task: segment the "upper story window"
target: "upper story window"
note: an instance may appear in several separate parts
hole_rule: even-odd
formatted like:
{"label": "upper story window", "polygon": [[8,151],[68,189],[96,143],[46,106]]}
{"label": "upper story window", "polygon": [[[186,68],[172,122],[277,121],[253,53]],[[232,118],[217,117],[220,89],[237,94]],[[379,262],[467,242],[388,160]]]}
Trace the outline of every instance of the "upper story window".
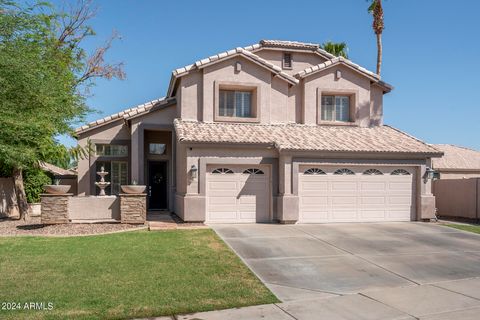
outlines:
{"label": "upper story window", "polygon": [[149,153],[152,154],[159,155],[163,155],[165,152],[166,148],[166,144],[158,143],[149,143]]}
{"label": "upper story window", "polygon": [[226,117],[231,117],[248,118],[253,117],[252,106],[252,91],[223,90],[219,90],[219,116]]}
{"label": "upper story window", "polygon": [[282,62],[283,69],[291,69],[293,68],[292,63],[292,54],[290,53],[284,53],[283,56],[283,64]]}
{"label": "upper story window", "polygon": [[98,156],[120,157],[127,157],[128,155],[128,146],[126,145],[101,144],[96,144],[96,149],[95,149],[97,157]]}
{"label": "upper story window", "polygon": [[334,121],[347,122],[351,120],[350,113],[350,96],[345,96],[323,95],[321,99],[321,121]]}

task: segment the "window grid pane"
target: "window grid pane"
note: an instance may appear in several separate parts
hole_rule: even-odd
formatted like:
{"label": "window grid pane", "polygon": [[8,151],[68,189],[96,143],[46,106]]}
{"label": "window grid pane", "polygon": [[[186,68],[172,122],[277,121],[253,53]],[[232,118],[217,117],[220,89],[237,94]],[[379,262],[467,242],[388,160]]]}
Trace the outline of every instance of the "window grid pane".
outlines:
{"label": "window grid pane", "polygon": [[248,117],[252,117],[252,113],[251,102],[252,96],[251,92],[239,91],[220,90],[219,95],[219,115],[227,117],[242,117],[244,118]]}
{"label": "window grid pane", "polygon": [[335,121],[346,122],[350,121],[350,96],[326,96],[322,96],[321,101],[321,120],[326,121]]}

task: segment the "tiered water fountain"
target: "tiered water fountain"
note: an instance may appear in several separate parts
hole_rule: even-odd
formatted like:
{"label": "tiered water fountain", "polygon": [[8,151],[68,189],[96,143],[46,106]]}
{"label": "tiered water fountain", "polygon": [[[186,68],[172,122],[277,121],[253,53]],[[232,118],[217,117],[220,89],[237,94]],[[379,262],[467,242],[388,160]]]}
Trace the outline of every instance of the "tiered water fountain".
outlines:
{"label": "tiered water fountain", "polygon": [[101,178],[99,182],[95,182],[95,185],[100,188],[99,196],[106,196],[105,190],[110,184],[110,182],[105,181],[105,176],[106,176],[110,173],[106,172],[105,171],[103,165],[100,172],[97,172],[97,176],[98,174]]}

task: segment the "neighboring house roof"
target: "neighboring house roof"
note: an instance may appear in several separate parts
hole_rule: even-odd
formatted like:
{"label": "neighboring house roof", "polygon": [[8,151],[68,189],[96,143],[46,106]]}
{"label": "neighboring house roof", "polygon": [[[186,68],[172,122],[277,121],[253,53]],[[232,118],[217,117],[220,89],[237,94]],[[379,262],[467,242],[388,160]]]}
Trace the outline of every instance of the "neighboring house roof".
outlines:
{"label": "neighboring house roof", "polygon": [[80,134],[103,125],[122,119],[128,120],[146,113],[154,109],[170,106],[175,102],[175,98],[168,98],[163,97],[163,98],[156,99],[136,106],[108,116],[98,120],[89,123],[75,130],[75,134]]}
{"label": "neighboring house roof", "polygon": [[434,169],[439,170],[469,170],[480,171],[480,151],[478,151],[464,147],[447,144],[435,144],[434,147],[444,152],[444,156],[440,158],[432,160],[432,165]]}
{"label": "neighboring house roof", "polygon": [[73,170],[69,169],[65,169],[46,162],[40,161],[39,160],[39,165],[42,170],[50,173],[57,176],[70,176],[77,175],[77,172]]}
{"label": "neighboring house roof", "polygon": [[347,152],[402,153],[427,154],[440,157],[442,153],[433,147],[409,135],[389,126],[382,126],[367,128],[352,126],[319,126],[296,124],[284,124],[272,125],[229,123],[210,123],[191,121],[187,121],[176,119],[175,124],[176,133],[179,141],[194,143],[221,143],[244,144],[270,144],[281,150],[328,151]]}

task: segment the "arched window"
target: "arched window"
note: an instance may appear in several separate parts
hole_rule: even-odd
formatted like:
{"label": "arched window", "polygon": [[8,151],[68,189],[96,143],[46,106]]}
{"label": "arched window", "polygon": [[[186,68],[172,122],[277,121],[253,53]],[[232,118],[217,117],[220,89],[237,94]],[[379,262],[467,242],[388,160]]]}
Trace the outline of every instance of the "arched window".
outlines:
{"label": "arched window", "polygon": [[355,175],[355,174],[352,170],[345,168],[341,168],[343,169],[339,169],[334,172],[334,175]]}
{"label": "arched window", "polygon": [[261,170],[256,168],[250,168],[243,171],[243,174],[249,174],[258,175],[262,175],[265,173]]}
{"label": "arched window", "polygon": [[363,175],[382,175],[384,174],[380,171],[376,169],[369,169],[365,171],[364,170]]}
{"label": "arched window", "polygon": [[325,175],[326,173],[322,170],[318,168],[310,168],[304,171],[305,176],[306,175]]}
{"label": "arched window", "polygon": [[214,174],[231,174],[235,173],[230,169],[226,168],[218,168],[214,170],[211,172]]}
{"label": "arched window", "polygon": [[397,169],[393,171],[392,170],[391,175],[409,175],[411,174],[407,171],[403,169]]}

